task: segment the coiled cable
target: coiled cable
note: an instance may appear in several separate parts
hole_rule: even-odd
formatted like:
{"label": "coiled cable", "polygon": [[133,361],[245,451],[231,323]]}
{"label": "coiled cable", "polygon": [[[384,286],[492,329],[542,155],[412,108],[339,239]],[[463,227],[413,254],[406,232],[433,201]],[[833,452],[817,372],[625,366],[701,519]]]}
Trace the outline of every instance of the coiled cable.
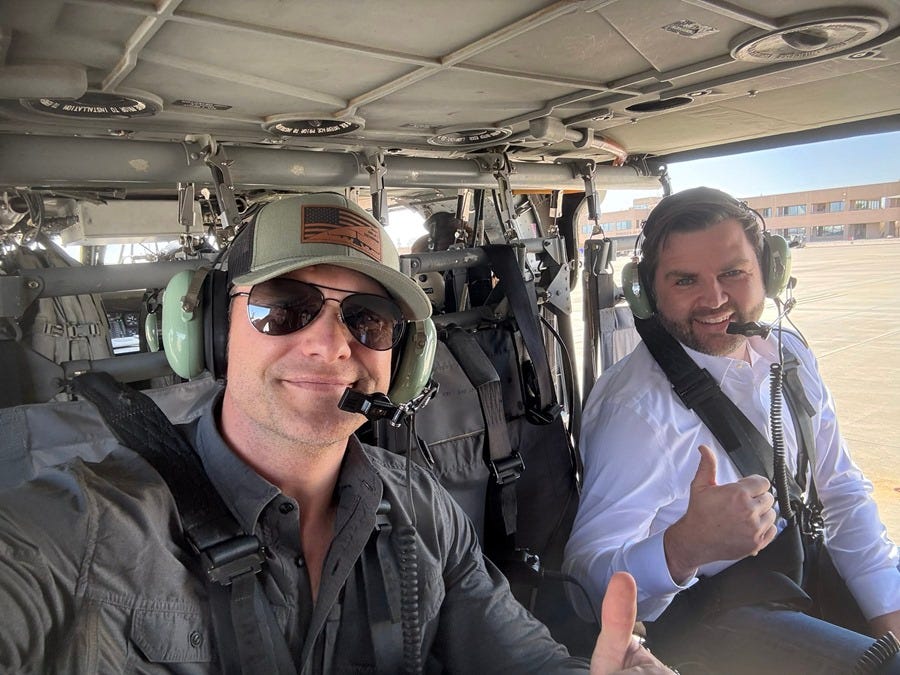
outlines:
{"label": "coiled cable", "polygon": [[401,600],[400,609],[403,643],[403,654],[404,672],[408,675],[419,675],[423,669],[421,649],[421,628],[419,608],[418,560],[415,528],[411,525],[403,525],[397,532]]}
{"label": "coiled cable", "polygon": [[787,470],[785,458],[782,411],[783,370],[780,363],[773,363],[770,367],[770,425],[774,455],[773,466],[773,477],[781,517],[789,522],[793,520],[795,515],[790,500]]}
{"label": "coiled cable", "polygon": [[887,632],[873,643],[863,654],[857,662],[853,672],[856,675],[867,675],[872,673],[876,673],[878,669],[894,656],[900,652],[900,642],[891,632]]}

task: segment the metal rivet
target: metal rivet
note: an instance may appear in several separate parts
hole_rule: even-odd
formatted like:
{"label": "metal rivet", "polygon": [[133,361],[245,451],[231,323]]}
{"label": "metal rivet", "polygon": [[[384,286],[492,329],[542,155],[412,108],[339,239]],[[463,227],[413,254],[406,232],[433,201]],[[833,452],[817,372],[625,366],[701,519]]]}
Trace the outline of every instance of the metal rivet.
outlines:
{"label": "metal rivet", "polygon": [[196,648],[202,645],[203,641],[203,637],[199,631],[192,631],[189,636],[189,641],[192,646]]}
{"label": "metal rivet", "polygon": [[279,511],[283,514],[288,514],[294,510],[294,505],[289,502],[284,502],[279,505]]}

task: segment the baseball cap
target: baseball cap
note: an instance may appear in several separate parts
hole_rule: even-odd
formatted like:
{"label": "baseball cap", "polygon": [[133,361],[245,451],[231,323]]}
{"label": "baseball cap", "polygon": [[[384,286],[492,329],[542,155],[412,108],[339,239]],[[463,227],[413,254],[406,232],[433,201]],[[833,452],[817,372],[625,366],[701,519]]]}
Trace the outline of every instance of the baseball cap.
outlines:
{"label": "baseball cap", "polygon": [[360,272],[380,283],[400,306],[407,320],[425,320],[431,313],[431,303],[417,283],[400,271],[399,255],[392,241],[378,221],[356,204],[337,193],[313,193],[285,198],[266,204],[237,235],[229,248],[226,264],[230,283],[241,286],[253,285],[295,270],[316,265],[333,265]]}

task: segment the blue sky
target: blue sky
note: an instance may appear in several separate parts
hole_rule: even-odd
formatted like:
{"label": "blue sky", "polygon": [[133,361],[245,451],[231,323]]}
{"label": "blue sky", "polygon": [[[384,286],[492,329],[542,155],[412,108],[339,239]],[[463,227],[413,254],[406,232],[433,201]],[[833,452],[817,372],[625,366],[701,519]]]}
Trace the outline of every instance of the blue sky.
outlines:
{"label": "blue sky", "polygon": [[[725,157],[669,164],[673,192],[703,185],[717,188],[740,198],[771,194],[900,180],[900,131],[760,151]],[[601,210],[608,212],[629,208],[633,198],[662,193],[642,191],[617,191],[608,193]]]}

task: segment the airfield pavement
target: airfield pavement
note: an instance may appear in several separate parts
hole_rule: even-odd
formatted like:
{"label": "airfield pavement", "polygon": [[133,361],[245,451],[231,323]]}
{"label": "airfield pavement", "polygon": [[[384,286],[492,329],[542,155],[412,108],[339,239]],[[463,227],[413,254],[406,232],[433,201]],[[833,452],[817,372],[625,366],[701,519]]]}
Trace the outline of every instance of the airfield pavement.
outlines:
{"label": "airfield pavement", "polygon": [[[822,374],[834,397],[841,429],[854,460],[874,486],[873,494],[889,534],[895,542],[900,542],[900,238],[811,244],[793,250],[793,276],[798,279],[794,293],[797,303],[789,316],[806,338],[817,356]],[[572,297],[578,371],[580,377],[582,296],[580,282]],[[619,268],[628,259],[620,257],[614,267]],[[771,306],[765,316],[774,316]]]}

